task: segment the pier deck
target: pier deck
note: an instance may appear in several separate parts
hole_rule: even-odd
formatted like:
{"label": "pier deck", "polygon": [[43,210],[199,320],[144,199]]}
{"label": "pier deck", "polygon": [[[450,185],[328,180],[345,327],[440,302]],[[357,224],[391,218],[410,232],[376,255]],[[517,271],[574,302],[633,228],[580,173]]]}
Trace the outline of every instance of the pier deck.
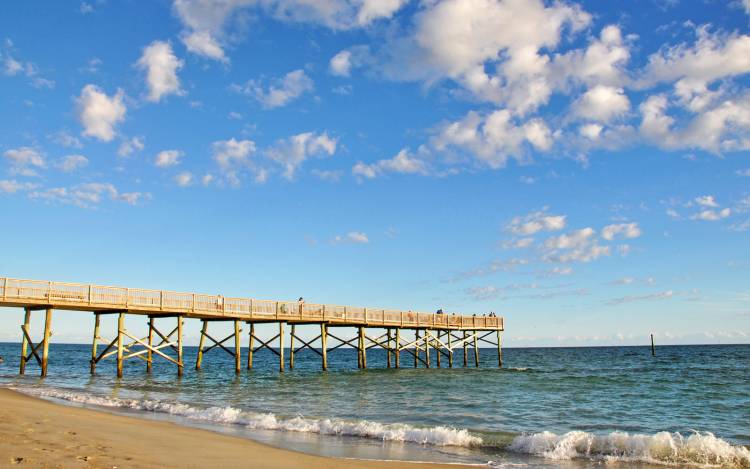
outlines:
{"label": "pier deck", "polygon": [[[264,300],[191,293],[0,277],[0,307],[23,307],[26,313],[22,331],[22,353],[21,374],[32,357],[40,364],[43,377],[46,373],[49,338],[53,309],[88,312],[96,314],[91,365],[92,374],[98,361],[117,353],[118,375],[122,375],[122,360],[129,358],[141,358],[147,361],[149,372],[154,353],[178,365],[178,373],[182,375],[182,328],[185,317],[203,320],[196,368],[200,370],[202,355],[217,346],[235,357],[236,371],[240,372],[240,322],[250,324],[248,368],[252,368],[252,354],[264,347],[280,356],[280,370],[284,370],[284,325],[291,325],[289,356],[290,367],[293,367],[295,352],[307,347],[322,356],[323,369],[327,369],[326,356],[328,335],[341,342],[337,347],[348,345],[359,349],[359,368],[366,368],[366,349],[380,346],[388,351],[388,367],[391,363],[391,355],[395,353],[395,366],[399,367],[400,352],[406,351],[413,355],[415,366],[421,363],[430,367],[430,350],[435,349],[438,367],[443,354],[453,366],[453,349],[463,347],[465,367],[467,362],[467,346],[473,346],[478,367],[478,340],[498,347],[498,365],[502,365],[500,338],[504,327],[503,318],[451,313],[442,314],[289,301]],[[97,354],[100,322],[98,317],[103,314],[119,314],[117,336],[101,354]],[[31,313],[35,310],[46,310],[44,339],[34,347],[28,329]],[[137,338],[124,328],[126,314],[148,316],[149,337]],[[214,321],[234,321],[235,333],[222,340],[216,340],[207,333],[208,323]],[[253,326],[258,323],[279,323],[279,334],[265,341],[255,335]],[[320,335],[311,341],[305,341],[296,335],[295,326],[320,324]],[[352,327],[358,329],[358,337],[348,340],[328,334],[328,327]],[[155,319],[177,317],[177,327],[169,334],[162,334],[155,326]],[[416,340],[402,344],[401,329],[414,330]],[[373,339],[364,333],[367,328],[387,329],[385,334]],[[236,350],[232,351],[222,344],[233,338]],[[311,346],[316,339],[320,341],[322,352]],[[494,332],[498,335],[494,344],[486,338]],[[206,337],[215,344],[203,350]],[[294,338],[301,341],[303,346],[295,350]],[[124,345],[124,336],[133,339],[132,343]],[[154,332],[161,342],[154,346]],[[279,347],[271,347],[271,342],[277,339]],[[256,339],[261,345],[256,348],[252,345]],[[42,346],[42,357],[37,353]]]}

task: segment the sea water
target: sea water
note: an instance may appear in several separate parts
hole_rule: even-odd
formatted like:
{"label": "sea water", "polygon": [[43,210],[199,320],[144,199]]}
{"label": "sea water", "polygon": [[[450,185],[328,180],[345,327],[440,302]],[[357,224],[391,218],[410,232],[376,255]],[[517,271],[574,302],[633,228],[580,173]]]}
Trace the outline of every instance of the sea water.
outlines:
{"label": "sea water", "polygon": [[144,362],[137,359],[125,361],[125,378],[116,379],[113,359],[100,362],[95,376],[88,375],[89,345],[50,345],[49,377],[41,380],[36,365],[29,364],[26,377],[18,376],[19,344],[1,344],[0,385],[48,399],[212,429],[296,450],[336,457],[472,463],[497,467],[584,468],[605,464],[628,468],[670,465],[677,467],[750,467],[750,345],[692,346],[663,346],[653,358],[648,347],[542,348],[504,349],[504,368],[498,369],[495,349],[481,349],[480,368],[463,368],[462,351],[456,351],[453,370],[443,357],[443,368],[426,368],[414,368],[410,354],[402,353],[400,370],[386,368],[385,350],[369,350],[367,370],[357,370],[356,350],[340,348],[329,353],[329,372],[320,372],[320,357],[308,349],[295,355],[295,370],[278,371],[278,357],[266,350],[255,353],[254,368],[235,376],[233,357],[217,349],[205,355],[201,372],[193,369],[196,347],[185,347],[186,375],[177,379],[174,365],[155,356],[153,372],[147,375]]}

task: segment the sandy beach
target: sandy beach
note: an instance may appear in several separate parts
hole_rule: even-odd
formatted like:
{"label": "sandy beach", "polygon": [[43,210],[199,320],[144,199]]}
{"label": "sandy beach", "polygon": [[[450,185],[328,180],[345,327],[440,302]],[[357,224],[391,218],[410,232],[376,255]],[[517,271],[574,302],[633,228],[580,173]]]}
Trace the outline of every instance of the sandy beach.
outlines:
{"label": "sandy beach", "polygon": [[310,455],[281,449],[244,439],[169,423],[121,416],[95,410],[61,405],[0,388],[0,467],[109,468],[190,468],[223,467],[286,468],[387,468],[406,467],[455,468],[460,466],[450,465],[334,459]]}

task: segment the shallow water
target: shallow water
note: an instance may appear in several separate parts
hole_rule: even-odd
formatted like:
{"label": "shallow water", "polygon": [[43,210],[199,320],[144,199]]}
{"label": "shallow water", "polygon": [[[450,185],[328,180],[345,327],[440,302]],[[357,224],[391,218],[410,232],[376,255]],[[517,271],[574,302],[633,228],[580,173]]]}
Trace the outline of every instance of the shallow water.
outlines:
{"label": "shallow water", "polygon": [[[750,466],[750,345],[718,346],[661,346],[655,359],[646,347],[504,349],[505,368],[497,369],[495,350],[481,350],[481,368],[444,368],[414,369],[409,354],[402,354],[402,369],[385,369],[385,350],[368,350],[368,370],[356,370],[356,351],[342,348],[329,353],[329,372],[320,372],[320,358],[309,350],[295,355],[295,370],[278,373],[278,358],[267,351],[256,352],[254,369],[235,377],[232,357],[216,349],[204,357],[203,371],[197,372],[190,368],[198,349],[185,347],[186,375],[178,380],[174,365],[155,358],[153,374],[145,374],[145,363],[139,360],[125,361],[125,378],[116,379],[113,361],[101,362],[94,377],[88,374],[89,345],[51,345],[49,377],[41,381],[36,367],[30,365],[25,378],[17,375],[19,344],[0,344],[0,354],[7,360],[0,367],[0,384],[45,397],[206,427],[312,453],[346,457],[479,463],[503,467],[591,467],[606,463],[624,467],[649,467],[655,464],[738,467]],[[460,352],[456,354],[456,364],[463,362]]]}

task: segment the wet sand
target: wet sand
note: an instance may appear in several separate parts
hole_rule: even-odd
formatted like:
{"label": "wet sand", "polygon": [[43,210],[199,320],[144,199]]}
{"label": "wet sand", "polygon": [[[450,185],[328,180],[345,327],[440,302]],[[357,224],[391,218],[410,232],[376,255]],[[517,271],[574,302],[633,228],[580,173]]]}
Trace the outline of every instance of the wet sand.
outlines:
{"label": "wet sand", "polygon": [[273,447],[249,440],[171,423],[110,414],[106,412],[57,404],[5,389],[0,389],[0,467],[99,468],[219,468],[223,467],[320,469],[327,468],[364,468],[379,469],[406,468],[455,469],[461,466],[451,465],[371,461],[329,458],[305,454]]}

